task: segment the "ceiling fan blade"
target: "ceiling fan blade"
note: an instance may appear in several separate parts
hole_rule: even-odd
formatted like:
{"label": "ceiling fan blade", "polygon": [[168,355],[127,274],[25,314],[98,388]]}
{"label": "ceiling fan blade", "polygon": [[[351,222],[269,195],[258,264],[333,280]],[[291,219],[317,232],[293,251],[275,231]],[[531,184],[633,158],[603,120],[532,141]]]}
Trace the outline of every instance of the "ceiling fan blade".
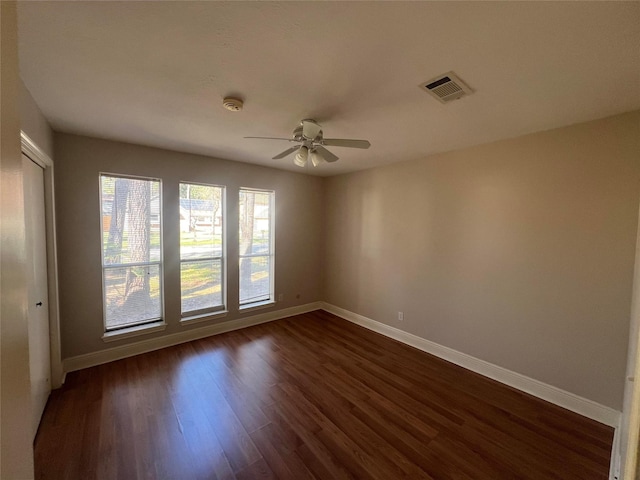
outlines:
{"label": "ceiling fan blade", "polygon": [[300,146],[294,146],[271,158],[275,160],[283,158],[289,155],[300,148]]}
{"label": "ceiling fan blade", "polygon": [[308,119],[302,121],[302,125],[303,129],[302,133],[304,138],[308,140],[314,140],[318,135],[321,131],[321,126],[314,121]]}
{"label": "ceiling fan blade", "polygon": [[322,140],[322,144],[328,146],[333,146],[355,148],[366,149],[370,147],[370,142],[366,140],[342,139],[326,139],[326,138]]}
{"label": "ceiling fan blade", "polygon": [[289,138],[270,137],[260,137],[246,136],[242,138],[249,139],[268,139],[279,140],[294,141],[293,139]]}
{"label": "ceiling fan blade", "polygon": [[316,152],[320,154],[320,155],[325,161],[330,162],[334,162],[338,160],[340,158],[335,155],[326,149],[322,146],[317,146],[315,149]]}

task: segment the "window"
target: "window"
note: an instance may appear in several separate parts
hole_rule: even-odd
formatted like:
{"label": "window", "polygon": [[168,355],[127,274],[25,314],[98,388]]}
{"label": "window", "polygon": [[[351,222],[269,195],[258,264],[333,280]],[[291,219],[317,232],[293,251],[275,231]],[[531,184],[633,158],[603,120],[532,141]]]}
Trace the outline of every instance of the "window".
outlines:
{"label": "window", "polygon": [[249,307],[253,305],[274,300],[273,291],[274,249],[273,224],[274,192],[245,189],[241,189],[239,197],[239,293],[239,302],[241,307]]}
{"label": "window", "polygon": [[114,176],[102,174],[100,178],[101,191],[103,297],[105,330],[110,331],[157,321],[162,319],[162,281],[161,212],[161,180]]}
{"label": "window", "polygon": [[224,223],[223,219],[224,203],[224,187],[182,183],[180,183],[180,243],[181,309],[183,317],[195,316],[224,309],[225,302],[224,261]]}

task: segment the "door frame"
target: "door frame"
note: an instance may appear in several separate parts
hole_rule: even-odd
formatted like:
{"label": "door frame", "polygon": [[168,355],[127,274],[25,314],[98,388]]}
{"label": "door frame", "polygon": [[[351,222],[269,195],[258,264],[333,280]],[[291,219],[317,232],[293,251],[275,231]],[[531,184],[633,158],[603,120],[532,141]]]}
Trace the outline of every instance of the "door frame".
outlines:
{"label": "door frame", "polygon": [[627,378],[627,382],[633,382],[634,387],[631,393],[631,405],[629,408],[629,419],[627,427],[628,431],[626,442],[625,456],[623,470],[625,475],[633,480],[630,476],[635,474],[638,479],[638,473],[639,463],[638,452],[640,444],[640,356],[636,351],[636,364],[633,374]]}
{"label": "door frame", "polygon": [[49,304],[50,361],[51,365],[51,389],[59,388],[64,382],[64,374],[61,355],[60,326],[58,287],[58,275],[55,212],[54,187],[54,162],[25,132],[21,130],[21,145],[22,153],[44,169],[45,220],[46,226],[47,276]]}
{"label": "door frame", "polygon": [[638,450],[640,439],[640,217],[637,233],[635,263],[632,295],[627,364],[624,393],[623,408],[619,428],[615,430],[618,437],[619,445],[614,445],[614,453],[612,457],[612,472],[609,478],[620,480],[632,480],[638,478],[639,466]]}

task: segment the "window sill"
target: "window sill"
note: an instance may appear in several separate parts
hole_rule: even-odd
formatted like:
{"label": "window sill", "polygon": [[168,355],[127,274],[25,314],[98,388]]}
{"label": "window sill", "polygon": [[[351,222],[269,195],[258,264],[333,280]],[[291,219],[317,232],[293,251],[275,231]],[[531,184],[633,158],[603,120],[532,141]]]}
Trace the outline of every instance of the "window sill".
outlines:
{"label": "window sill", "polygon": [[189,325],[226,317],[228,310],[222,310],[224,311],[219,311],[202,314],[193,316],[185,317],[180,321],[181,325]]}
{"label": "window sill", "polygon": [[277,303],[273,300],[265,300],[267,301],[258,302],[239,307],[239,311],[241,312],[245,312],[269,308],[275,305]]}
{"label": "window sill", "polygon": [[156,332],[165,330],[167,325],[163,320],[158,322],[150,323],[148,324],[135,326],[118,330],[105,332],[102,337],[103,342],[110,342],[132,337],[149,334]]}

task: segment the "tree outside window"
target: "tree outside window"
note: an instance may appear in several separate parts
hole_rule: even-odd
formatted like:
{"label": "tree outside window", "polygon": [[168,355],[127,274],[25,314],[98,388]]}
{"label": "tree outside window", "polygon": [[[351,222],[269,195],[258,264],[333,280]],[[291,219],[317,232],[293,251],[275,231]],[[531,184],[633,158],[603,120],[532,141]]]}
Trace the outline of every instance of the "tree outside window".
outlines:
{"label": "tree outside window", "polygon": [[273,275],[274,259],[273,220],[274,192],[258,190],[241,189],[239,197],[239,246],[240,306],[247,306],[260,302],[273,301],[274,281]]}
{"label": "tree outside window", "polygon": [[101,175],[102,232],[104,313],[106,331],[159,320],[162,316],[161,259],[161,189],[159,180]]}

